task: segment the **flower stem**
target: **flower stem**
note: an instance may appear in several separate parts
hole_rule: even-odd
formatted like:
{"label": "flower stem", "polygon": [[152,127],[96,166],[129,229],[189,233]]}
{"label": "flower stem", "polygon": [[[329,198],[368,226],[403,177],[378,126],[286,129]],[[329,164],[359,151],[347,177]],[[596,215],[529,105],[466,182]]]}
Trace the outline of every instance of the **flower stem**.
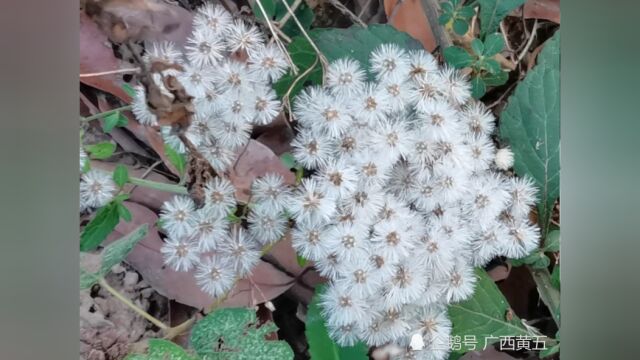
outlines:
{"label": "flower stem", "polygon": [[102,276],[99,280],[99,285],[109,292],[115,297],[137,313],[161,329],[166,331],[170,329],[169,327],[159,320],[149,314],[137,306],[132,302],[108,284]]}
{"label": "flower stem", "polygon": [[131,105],[127,105],[121,107],[110,110],[93,115],[86,117],[80,117],[81,122],[82,121],[89,121],[103,118],[112,114],[123,111],[129,110],[133,107]]}
{"label": "flower stem", "polygon": [[195,317],[193,317],[174,327],[172,327],[166,330],[166,334],[163,339],[170,340],[182,334],[183,333],[190,327],[195,323]]}
{"label": "flower stem", "polygon": [[128,180],[130,183],[135,185],[149,188],[178,194],[187,195],[189,194],[187,188],[183,186],[172,184],[168,184],[134,177],[130,177]]}

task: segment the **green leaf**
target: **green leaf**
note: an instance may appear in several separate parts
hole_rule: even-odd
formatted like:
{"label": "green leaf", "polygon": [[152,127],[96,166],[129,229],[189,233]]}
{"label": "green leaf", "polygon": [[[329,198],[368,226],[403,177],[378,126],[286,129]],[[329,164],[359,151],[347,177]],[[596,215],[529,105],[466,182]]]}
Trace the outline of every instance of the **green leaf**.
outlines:
{"label": "green leaf", "polygon": [[[487,73],[489,74],[483,74],[481,77],[485,82],[487,86],[498,86],[502,85],[506,83],[509,77],[508,73],[504,71],[500,71],[494,74]],[[485,62],[487,62],[493,59],[488,59],[490,60],[485,60]]]}
{"label": "green leaf", "polygon": [[119,111],[108,115],[103,119],[102,126],[103,130],[107,133],[110,133],[114,127],[118,126],[121,127],[128,125],[128,119]]}
{"label": "green leaf", "polygon": [[497,74],[501,72],[502,72],[501,66],[500,65],[496,60],[492,59],[488,58],[490,59],[484,59],[481,64],[481,67],[486,70],[491,74]]}
{"label": "green leaf", "polygon": [[515,159],[514,170],[520,177],[528,176],[533,179],[539,191],[538,213],[544,237],[546,233],[553,205],[559,194],[559,176],[560,166],[559,159],[560,147],[559,48],[559,31],[547,43],[539,56],[537,65],[529,72],[524,80],[517,86],[501,116],[500,123],[500,134],[503,140],[510,143]]}
{"label": "green leaf", "polygon": [[467,33],[469,26],[468,20],[459,18],[454,20],[453,25],[453,29],[457,35],[463,35]]}
{"label": "green leaf", "polygon": [[549,267],[550,261],[543,251],[537,250],[531,254],[525,257],[517,259],[511,259],[512,266],[530,265],[534,268],[539,269]]}
{"label": "green leaf", "polygon": [[136,93],[136,92],[130,84],[126,83],[122,85],[122,89],[131,97],[135,97]]}
{"label": "green leaf", "polygon": [[307,263],[307,259],[299,255],[296,255],[296,258],[297,262],[300,267],[305,267]]}
{"label": "green leaf", "polygon": [[491,57],[499,53],[504,47],[504,41],[502,35],[496,33],[487,36],[484,42],[484,51],[483,55],[487,57]]}
{"label": "green leaf", "polygon": [[115,196],[112,200],[112,202],[117,203],[121,203],[126,200],[130,198],[129,194],[123,193],[125,194],[120,194]]}
{"label": "green leaf", "polygon": [[207,359],[246,360],[282,360],[293,359],[294,353],[285,341],[265,341],[265,335],[278,330],[274,322],[268,322],[259,326],[255,312],[244,308],[223,308],[208,315],[196,324],[191,331],[190,342],[193,348],[200,357]]}
{"label": "green leaf", "polygon": [[311,359],[334,360],[368,360],[367,356],[368,348],[364,343],[360,342],[353,346],[349,347],[342,347],[336,344],[330,337],[321,314],[319,303],[320,296],[325,290],[327,286],[323,285],[317,288],[307,311],[305,335],[307,337]]}
{"label": "green leaf", "polygon": [[500,336],[533,336],[523,325],[516,315],[506,318],[510,308],[506,300],[494,282],[483,269],[477,268],[475,272],[477,280],[475,291],[473,297],[461,303],[449,305],[448,311],[453,327],[451,336],[459,336],[463,339],[467,336],[474,336],[477,340],[480,347],[491,344],[498,341]]}
{"label": "green leaf", "polygon": [[[272,20],[276,12],[276,4],[274,0],[260,0],[260,3],[266,13],[268,19]],[[265,17],[256,0],[250,0],[249,3],[253,13],[255,17],[261,21],[265,22]]]}
{"label": "green leaf", "polygon": [[474,57],[461,47],[452,46],[447,48],[442,52],[447,63],[451,65],[456,68],[462,68],[467,67],[474,63],[475,60]]}
{"label": "green leaf", "polygon": [[146,354],[129,354],[124,360],[197,360],[197,357],[191,355],[180,346],[168,340],[160,339],[149,339],[149,347]]}
{"label": "green leaf", "polygon": [[453,13],[454,9],[454,4],[451,2],[442,2],[440,5],[440,7],[443,13],[445,14],[449,14]]}
{"label": "green leaf", "polygon": [[104,142],[91,145],[87,145],[83,148],[95,159],[105,159],[110,157],[114,152],[116,148],[115,144],[108,142]]}
{"label": "green leaf", "polygon": [[560,230],[554,230],[549,232],[545,241],[544,251],[547,252],[556,252],[560,251]]}
{"label": "green leaf", "polygon": [[482,97],[486,92],[486,84],[483,79],[477,76],[471,79],[471,95],[476,99],[478,99]]}
{"label": "green leaf", "polygon": [[560,264],[556,264],[551,274],[551,283],[556,289],[560,290],[561,286],[560,277]]}
{"label": "green leaf", "polygon": [[297,162],[292,154],[288,152],[284,153],[280,156],[281,161],[286,168],[292,170],[290,169],[295,169],[299,166]]}
{"label": "green leaf", "polygon": [[138,242],[146,236],[148,232],[148,224],[142,224],[130,233],[104,247],[102,254],[100,273],[102,275],[106,275],[114,265],[118,264],[125,259],[125,258]]}
{"label": "green leaf", "polygon": [[483,38],[487,34],[496,32],[501,21],[514,9],[524,4],[525,0],[479,0],[480,9],[479,13],[480,27],[480,34]]}
{"label": "green leaf", "polygon": [[484,52],[484,45],[480,39],[473,39],[471,43],[471,47],[475,54],[479,56],[483,54]]}
{"label": "green leaf", "polygon": [[177,169],[181,176],[183,176],[185,172],[186,166],[186,159],[185,155],[178,152],[174,148],[167,144],[165,144],[164,149],[167,157],[172,165]]}
{"label": "green leaf", "polygon": [[117,186],[122,187],[126,184],[129,178],[128,172],[127,168],[123,165],[122,164],[118,164],[115,169],[113,173],[113,179]]}
{"label": "green leaf", "polygon": [[103,242],[106,238],[115,228],[119,222],[120,216],[117,207],[117,203],[111,202],[98,210],[95,216],[83,230],[81,235],[80,246],[80,251],[89,251],[94,249]]}
{"label": "green leaf", "polygon": [[443,13],[443,14],[439,16],[438,20],[440,25],[446,25],[452,18],[452,14],[450,13]]}
{"label": "green leaf", "polygon": [[464,6],[458,11],[458,15],[466,19],[470,19],[475,15],[475,11],[473,6]]}
{"label": "green leaf", "polygon": [[127,222],[130,222],[132,219],[132,215],[128,208],[121,203],[116,203],[117,210],[120,218],[121,218]]}
{"label": "green leaf", "polygon": [[[314,42],[329,61],[333,61],[345,57],[350,57],[360,62],[363,69],[369,69],[369,57],[371,52],[380,45],[384,43],[393,43],[404,49],[417,49],[422,48],[420,43],[405,33],[397,30],[389,25],[373,24],[365,28],[356,25],[346,29],[331,28],[327,29],[314,29],[308,32]],[[299,76],[313,64],[316,58],[316,54],[307,40],[302,37],[295,37],[288,48],[291,57],[299,69]],[[291,100],[300,91],[305,83],[320,84],[322,80],[322,71],[319,61],[313,70],[296,84],[291,93]],[[279,97],[284,95],[297,77],[289,73],[273,85]],[[368,73],[369,79],[373,79],[373,74]]]}
{"label": "green leaf", "polygon": [[550,265],[550,261],[549,257],[544,254],[543,252],[538,252],[540,253],[535,253],[536,257],[535,258],[536,260],[532,263],[530,264],[531,268],[536,269],[546,269]]}
{"label": "green leaf", "polygon": [[560,344],[558,341],[558,343],[551,347],[541,351],[539,355],[540,358],[545,358],[557,353],[560,351]]}

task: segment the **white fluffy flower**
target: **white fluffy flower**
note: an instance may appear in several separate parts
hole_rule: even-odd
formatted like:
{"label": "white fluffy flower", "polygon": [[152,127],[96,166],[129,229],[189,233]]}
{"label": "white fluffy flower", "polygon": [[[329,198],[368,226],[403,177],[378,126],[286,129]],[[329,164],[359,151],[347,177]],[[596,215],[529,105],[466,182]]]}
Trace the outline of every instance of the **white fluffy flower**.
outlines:
{"label": "white fluffy flower", "polygon": [[358,179],[355,167],[349,165],[345,162],[340,160],[333,161],[324,166],[322,166],[317,177],[327,185],[327,191],[335,195],[339,198],[344,198],[352,194],[356,190],[358,183]]}
{"label": "white fluffy flower", "polygon": [[161,61],[167,63],[175,63],[180,64],[184,61],[182,60],[183,54],[176,47],[175,43],[168,41],[165,41],[157,43],[152,43],[150,47],[146,49],[145,55],[143,56],[143,60],[149,64],[150,63],[156,61]]}
{"label": "white fluffy flower", "polygon": [[308,169],[313,169],[326,164],[331,160],[332,154],[332,145],[331,140],[327,137],[308,130],[302,130],[291,144],[293,148],[293,154],[296,160],[303,166]]}
{"label": "white fluffy flower", "polygon": [[322,222],[306,221],[308,222],[297,222],[292,233],[292,245],[296,252],[306,259],[316,261],[325,256],[328,251],[328,239],[330,234],[329,227]]}
{"label": "white fluffy flower", "polygon": [[228,230],[228,220],[224,217],[219,216],[216,212],[208,208],[201,208],[196,211],[194,217],[194,240],[197,241],[198,245],[200,251],[206,251],[215,250],[217,246]]}
{"label": "white fluffy flower", "polygon": [[187,41],[185,48],[187,50],[186,55],[192,65],[193,64],[198,67],[202,67],[215,65],[223,57],[224,45],[217,34],[207,28],[196,27],[194,31]]}
{"label": "white fluffy flower", "polygon": [[514,162],[514,157],[513,153],[509,147],[504,148],[500,149],[496,152],[495,157],[495,163],[497,168],[505,171],[509,169],[513,166]]}
{"label": "white fluffy flower", "polygon": [[268,173],[263,176],[254,180],[251,189],[252,202],[266,211],[274,213],[278,213],[288,209],[291,199],[291,192],[288,187],[284,182],[284,179],[281,175],[273,173]]}
{"label": "white fluffy flower", "polygon": [[249,25],[241,20],[236,20],[230,27],[226,39],[227,45],[230,51],[234,52],[239,51],[243,51],[250,55],[262,49],[264,45],[264,35],[257,27]]}
{"label": "white fluffy flower", "polygon": [[206,139],[199,145],[198,150],[210,164],[215,171],[223,174],[227,169],[232,164],[236,157],[236,153],[213,138]]}
{"label": "white fluffy flower", "polygon": [[195,276],[196,281],[202,290],[215,298],[219,298],[228,292],[233,287],[235,280],[235,273],[233,265],[225,258],[221,256],[214,256],[206,259],[199,264],[196,269]]}
{"label": "white fluffy flower", "polygon": [[236,206],[235,192],[235,188],[229,180],[217,177],[205,184],[204,192],[205,196],[205,208],[212,210],[212,212],[218,216],[227,216],[230,211]]}
{"label": "white fluffy flower", "polygon": [[291,203],[289,210],[295,219],[300,222],[313,221],[327,221],[335,214],[335,196],[328,192],[326,184],[314,179],[303,179],[298,190]]}
{"label": "white fluffy flower", "polygon": [[364,80],[366,79],[366,74],[360,67],[360,63],[349,58],[342,58],[331,63],[328,69],[326,80],[327,84],[337,96],[349,96],[354,95],[360,92],[364,84]]}
{"label": "white fluffy flower", "polygon": [[409,76],[412,80],[423,79],[430,76],[433,73],[437,72],[438,66],[436,59],[429,53],[424,50],[420,49],[421,50],[413,50],[409,52],[409,63],[410,67]]}
{"label": "white fluffy flower", "polygon": [[176,271],[188,271],[196,266],[199,262],[199,256],[200,254],[196,243],[192,241],[187,237],[168,237],[160,250],[163,255],[165,264],[171,266]]}
{"label": "white fluffy flower", "polygon": [[257,87],[254,91],[251,104],[253,107],[253,112],[254,116],[250,121],[258,125],[266,125],[272,122],[281,110],[281,104],[273,90],[266,87]]}
{"label": "white fluffy flower", "polygon": [[408,76],[410,69],[410,64],[406,52],[395,44],[382,44],[372,52],[370,59],[371,66],[371,70],[377,74],[378,80],[385,80],[394,77],[404,78]]}
{"label": "white fluffy flower", "polygon": [[178,238],[189,235],[193,232],[194,228],[195,204],[192,199],[186,196],[174,196],[171,200],[164,203],[160,213],[160,219],[163,227],[171,237]]}
{"label": "white fluffy flower", "polygon": [[268,208],[258,206],[252,209],[248,217],[249,228],[249,232],[252,237],[261,244],[265,245],[277,242],[284,234],[286,230],[288,222],[287,218],[280,213],[273,212]]}
{"label": "white fluffy flower", "polygon": [[81,209],[90,208],[98,208],[107,204],[114,197],[116,190],[116,185],[113,180],[110,173],[104,172],[100,170],[91,170],[81,175],[80,188],[80,199]]}
{"label": "white fluffy flower", "polygon": [[230,13],[224,9],[221,5],[209,3],[197,9],[193,19],[194,28],[201,31],[205,29],[211,32],[213,35],[218,36],[223,35],[228,30],[229,26],[232,22],[232,18]]}
{"label": "white fluffy flower", "polygon": [[249,67],[259,77],[266,81],[275,82],[281,78],[286,72],[289,67],[289,65],[281,49],[275,44],[271,43],[256,51],[251,53],[249,57],[250,62]]}
{"label": "white fluffy flower", "polygon": [[328,323],[334,325],[344,325],[352,323],[361,324],[369,318],[369,311],[368,306],[363,297],[357,296],[350,288],[334,284],[327,287],[325,292],[321,295],[320,302],[322,309],[323,316],[328,319]]}
{"label": "white fluffy flower", "polygon": [[220,246],[220,252],[221,256],[228,258],[235,270],[238,276],[242,278],[250,274],[252,270],[258,263],[262,252],[254,240],[246,236],[245,232],[240,226],[233,226],[231,230]]}

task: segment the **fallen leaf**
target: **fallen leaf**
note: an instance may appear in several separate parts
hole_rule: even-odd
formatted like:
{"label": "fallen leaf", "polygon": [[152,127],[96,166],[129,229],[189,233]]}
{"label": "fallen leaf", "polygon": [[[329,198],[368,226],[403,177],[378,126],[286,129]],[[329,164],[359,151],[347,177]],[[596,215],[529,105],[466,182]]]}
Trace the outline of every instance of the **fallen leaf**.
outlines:
{"label": "fallen leaf", "polygon": [[130,40],[137,41],[172,41],[180,44],[184,43],[192,28],[192,16],[190,12],[178,6],[162,0],[85,0],[85,11],[100,27],[109,37],[112,41],[120,43]]}
{"label": "fallen leaf", "polygon": [[[115,70],[120,69],[120,61],[114,55],[108,39],[95,23],[85,14],[80,11],[80,73],[91,73]],[[81,82],[113,95],[121,99],[128,104],[132,98],[121,88],[124,82],[119,74],[109,74],[109,75],[86,77],[79,78]]]}
{"label": "fallen leaf", "polygon": [[555,23],[560,24],[560,0],[526,0],[528,1],[524,4],[523,13],[525,19],[542,19],[551,21]]}
{"label": "fallen leaf", "polygon": [[385,12],[388,18],[394,13],[389,23],[397,29],[406,32],[414,38],[421,42],[424,47],[427,51],[432,52],[436,47],[436,41],[422,6],[420,0],[405,0],[396,6],[399,0],[384,0],[384,6]]}
{"label": "fallen leaf", "polygon": [[257,135],[256,141],[257,141],[265,145],[274,152],[274,154],[279,156],[284,153],[290,151],[291,147],[290,144],[294,137],[293,131],[291,127],[287,122],[288,120],[281,114],[270,124],[266,126],[258,126],[253,130]]}
{"label": "fallen leaf", "polygon": [[[215,302],[214,298],[202,291],[196,283],[193,272],[176,272],[164,265],[160,249],[163,244],[155,224],[159,218],[153,211],[139,204],[131,202],[123,202],[133,215],[131,222],[120,222],[113,233],[107,238],[106,243],[111,242],[130,232],[141,224],[145,223],[149,224],[149,233],[131,252],[126,259],[127,263],[134,267],[151,286],[160,294],[172,300],[200,309],[206,309]],[[252,306],[279,296],[293,285],[292,278],[279,271],[269,264],[261,261],[253,271],[252,284],[249,280],[243,279],[238,281],[221,307],[243,307]]]}
{"label": "fallen leaf", "polygon": [[251,185],[254,179],[263,176],[268,173],[274,173],[282,175],[286,184],[295,184],[295,174],[288,169],[284,167],[279,157],[274,154],[268,147],[254,140],[250,140],[247,146],[240,151],[240,155],[236,163],[229,172],[228,178],[232,182],[236,189],[236,199],[241,202],[246,203],[249,199]]}

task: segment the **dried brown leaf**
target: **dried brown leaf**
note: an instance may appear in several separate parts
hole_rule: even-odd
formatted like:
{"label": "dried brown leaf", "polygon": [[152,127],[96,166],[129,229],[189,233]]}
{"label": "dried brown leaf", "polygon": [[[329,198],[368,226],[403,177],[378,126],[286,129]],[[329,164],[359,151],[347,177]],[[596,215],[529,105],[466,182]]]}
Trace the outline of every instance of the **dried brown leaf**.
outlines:
{"label": "dried brown leaf", "polygon": [[232,182],[236,189],[236,198],[241,202],[246,203],[249,198],[251,185],[254,179],[263,176],[268,173],[275,173],[283,176],[285,183],[290,184],[295,184],[295,175],[283,165],[279,157],[274,154],[269,148],[259,142],[254,140],[250,140],[246,147],[240,151],[240,155],[235,165],[229,172],[228,178]]}
{"label": "dried brown leaf", "polygon": [[524,5],[523,12],[524,18],[529,19],[542,19],[551,21],[555,23],[560,24],[560,0],[528,0]]}
{"label": "dried brown leaf", "polygon": [[190,12],[178,6],[162,0],[86,0],[85,7],[86,13],[94,20],[113,42],[122,43],[130,40],[137,41],[172,41],[180,44],[184,43],[192,28],[192,16]]}
{"label": "dried brown leaf", "polygon": [[421,42],[424,47],[427,51],[431,52],[435,49],[437,44],[429,23],[422,6],[420,0],[405,0],[398,3],[398,0],[384,0],[384,7],[386,15],[390,19],[389,23],[399,30],[406,32],[414,38]]}
{"label": "dried brown leaf", "polygon": [[[92,73],[110,70],[115,70],[120,68],[120,62],[114,55],[107,37],[100,30],[95,23],[82,12],[80,14],[80,73]],[[119,75],[114,74],[99,76],[79,78],[81,82],[113,95],[128,103],[131,101],[131,97],[122,89],[123,81]]]}

